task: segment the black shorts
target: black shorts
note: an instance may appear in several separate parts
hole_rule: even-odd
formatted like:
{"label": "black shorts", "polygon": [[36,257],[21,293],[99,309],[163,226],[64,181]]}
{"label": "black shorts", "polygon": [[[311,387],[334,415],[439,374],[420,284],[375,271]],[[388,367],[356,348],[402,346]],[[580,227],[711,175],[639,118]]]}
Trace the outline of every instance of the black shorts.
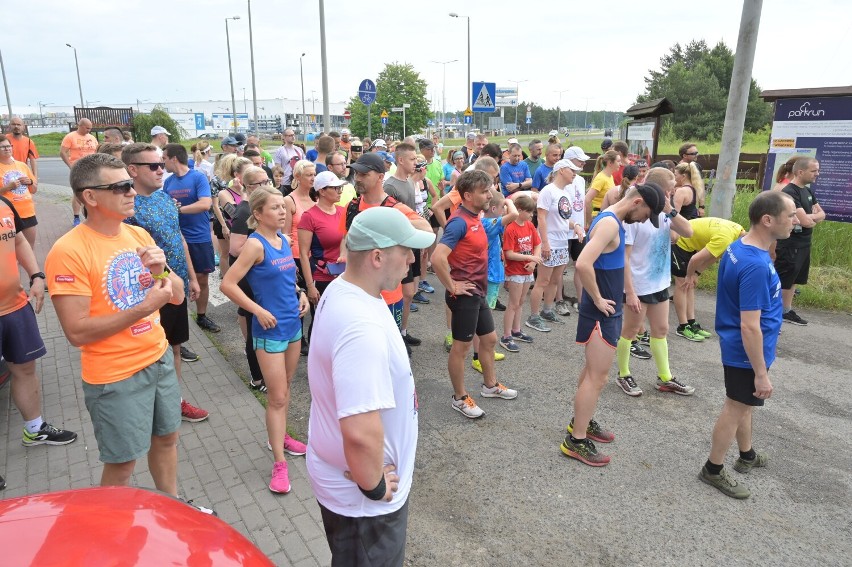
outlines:
{"label": "black shorts", "polygon": [[810,247],[785,247],[783,248],[776,248],[776,258],[774,264],[775,268],[780,280],[782,289],[791,289],[793,285],[803,285],[808,283],[811,250]]}
{"label": "black shorts", "polygon": [[180,305],[174,305],[168,302],[160,308],[160,317],[162,326],[169,344],[173,346],[182,344],[188,341],[189,337],[188,310],[188,302],[186,298]]}
{"label": "black shorts", "polygon": [[214,252],[211,240],[210,242],[194,243],[187,243],[190,259],[196,274],[209,274],[213,272],[215,267],[214,260]]}
{"label": "black shorts", "polygon": [[218,240],[224,240],[224,236],[222,230],[222,225],[215,216],[211,218],[213,233]]}
{"label": "black shorts", "polygon": [[434,214],[429,217],[430,226],[434,229],[437,229],[441,227],[435,215]]}
{"label": "black shorts", "polygon": [[322,520],[332,557],[331,563],[332,567],[347,566],[359,567],[374,566],[391,566],[402,565],[404,561],[408,516],[408,500],[401,508],[388,514],[370,517],[350,517],[337,514],[319,504]]}
{"label": "black shorts", "polygon": [[32,306],[28,301],[21,308],[0,317],[0,355],[8,361],[14,364],[23,364],[40,358],[47,353],[46,348],[40,334],[36,317]]}
{"label": "black shorts", "polygon": [[421,249],[411,249],[414,256],[414,260],[409,266],[409,270],[407,276],[402,280],[402,284],[412,283],[414,280],[414,278],[420,277],[421,273]]}
{"label": "black shorts", "polygon": [[668,288],[663,290],[655,293],[644,295],[638,296],[639,301],[642,303],[651,305],[661,303],[668,302],[670,296],[669,295]]}
{"label": "black shorts", "polygon": [[755,374],[753,368],[742,368],[725,365],[723,365],[726,396],[735,401],[752,406],[763,406],[765,401],[754,396],[755,388],[754,382]]}
{"label": "black shorts", "polygon": [[609,346],[616,349],[618,340],[621,334],[622,326],[622,315],[610,317],[605,317],[601,312],[601,318],[598,319],[585,316],[581,313],[578,317],[576,343],[585,345],[592,337],[593,333],[597,333]]}
{"label": "black shorts", "polygon": [[690,259],[697,253],[695,252],[687,252],[675,244],[671,244],[671,274],[676,277],[685,278],[687,274],[687,270]]}
{"label": "black shorts", "polygon": [[578,239],[570,239],[569,242],[569,254],[572,261],[576,262],[580,255],[585,245],[585,241],[582,242]]}
{"label": "black shorts", "polygon": [[33,216],[21,219],[20,226],[21,230],[37,226],[38,222],[36,216]]}
{"label": "black shorts", "polygon": [[495,326],[491,310],[488,306],[485,297],[474,295],[461,295],[454,297],[445,291],[445,301],[451,312],[451,330],[453,339],[468,343],[473,340],[474,335],[481,336],[487,335],[495,331]]}

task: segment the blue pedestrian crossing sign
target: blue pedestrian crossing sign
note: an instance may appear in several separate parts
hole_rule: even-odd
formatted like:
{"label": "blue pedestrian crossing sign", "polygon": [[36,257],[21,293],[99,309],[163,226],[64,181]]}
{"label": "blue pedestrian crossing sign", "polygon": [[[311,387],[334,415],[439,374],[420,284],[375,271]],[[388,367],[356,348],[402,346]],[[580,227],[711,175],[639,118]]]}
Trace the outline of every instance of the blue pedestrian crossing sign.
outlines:
{"label": "blue pedestrian crossing sign", "polygon": [[472,82],[472,96],[471,107],[474,112],[494,112],[496,109],[495,95],[496,89],[496,83],[476,82]]}
{"label": "blue pedestrian crossing sign", "polygon": [[528,117],[526,119],[526,124],[531,124],[531,119],[532,118]]}

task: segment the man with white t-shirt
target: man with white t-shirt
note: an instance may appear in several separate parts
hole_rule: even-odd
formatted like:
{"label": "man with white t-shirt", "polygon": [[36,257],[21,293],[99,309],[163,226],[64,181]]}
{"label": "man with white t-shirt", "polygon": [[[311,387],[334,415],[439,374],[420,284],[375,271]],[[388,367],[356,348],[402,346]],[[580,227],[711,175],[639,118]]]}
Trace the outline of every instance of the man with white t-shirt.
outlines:
{"label": "man with white t-shirt", "polygon": [[273,156],[273,162],[281,167],[284,172],[283,185],[289,184],[292,179],[293,173],[293,165],[300,160],[305,159],[305,155],[303,151],[300,147],[294,145],[296,138],[295,132],[290,128],[286,128],[283,133],[283,144],[275,152]]}
{"label": "man with white t-shirt", "polygon": [[[585,205],[586,185],[584,177],[578,173],[569,187],[565,187],[571,194],[571,221],[575,226],[578,222],[582,228],[585,222]],[[557,297],[561,300],[556,302],[556,314],[564,316],[568,309],[569,303],[575,310],[579,310],[579,299],[582,295],[582,285],[579,275],[575,270],[573,275],[576,297],[565,297],[563,288],[564,280],[560,279],[558,283]],[[570,146],[564,153],[562,158],[570,161],[582,170],[590,157],[578,146]],[[576,262],[584,246],[584,240],[573,230],[569,240],[569,254],[572,262]]]}
{"label": "man with white t-shirt", "polygon": [[414,259],[411,249],[429,248],[436,236],[430,231],[416,230],[404,214],[392,207],[377,206],[360,212],[353,220],[345,240],[347,262],[346,271],[326,288],[317,307],[308,362],[312,402],[310,411],[307,468],[313,491],[318,501],[334,565],[401,565],[404,559],[408,512],[408,496],[411,489],[418,432],[418,403],[409,358],[394,319],[381,296],[381,291],[396,289]]}

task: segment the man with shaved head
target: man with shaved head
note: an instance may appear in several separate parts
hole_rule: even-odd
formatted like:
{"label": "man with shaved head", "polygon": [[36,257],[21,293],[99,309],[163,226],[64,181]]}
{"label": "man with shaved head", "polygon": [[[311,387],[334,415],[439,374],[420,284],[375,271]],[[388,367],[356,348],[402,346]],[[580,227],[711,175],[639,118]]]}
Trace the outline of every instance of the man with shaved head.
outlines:
{"label": "man with shaved head", "polygon": [[24,135],[25,127],[22,119],[17,116],[13,116],[10,121],[10,131],[7,138],[12,145],[13,158],[17,161],[28,164],[34,176],[38,177],[37,162],[39,155],[35,144],[31,139]]}
{"label": "man with shaved head", "polygon": [[104,143],[120,145],[124,145],[125,143],[122,131],[117,128],[109,128],[104,131]]}
{"label": "man with shaved head", "polygon": [[[89,119],[83,118],[78,122],[76,130],[71,132],[64,137],[61,144],[60,152],[60,156],[63,161],[70,169],[76,161],[85,156],[96,153],[98,145],[98,141],[90,132],[92,128],[92,123]],[[82,207],[80,202],[72,195],[73,225],[76,226],[80,223],[80,211]]]}

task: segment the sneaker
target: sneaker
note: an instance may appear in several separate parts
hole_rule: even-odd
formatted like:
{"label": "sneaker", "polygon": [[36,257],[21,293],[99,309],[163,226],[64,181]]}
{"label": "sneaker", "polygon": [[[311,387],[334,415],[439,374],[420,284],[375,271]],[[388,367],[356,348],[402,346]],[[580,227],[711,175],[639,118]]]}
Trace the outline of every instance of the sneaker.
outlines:
{"label": "sneaker", "polygon": [[[612,432],[605,430],[593,419],[590,421],[586,432],[588,437],[595,441],[603,443],[609,443],[615,441],[615,436]],[[574,421],[573,418],[567,427],[568,434],[573,433],[573,425]]]}
{"label": "sneaker", "polygon": [[626,394],[633,397],[637,397],[642,395],[643,391],[638,386],[635,381],[631,375],[628,375],[624,377],[617,377],[617,383]]}
{"label": "sneaker", "polygon": [[555,305],[555,311],[557,315],[564,316],[570,316],[571,312],[571,306],[565,301],[558,301]]}
{"label": "sneaker", "polygon": [[422,344],[422,340],[411,335],[410,333],[406,332],[406,334],[401,336],[406,345],[413,346],[419,346]]}
{"label": "sneaker", "polygon": [[209,412],[200,408],[194,406],[185,400],[181,400],[181,420],[189,422],[200,422],[206,420],[209,416]]}
{"label": "sneaker", "polygon": [[475,370],[481,374],[483,373],[483,371],[481,363],[479,359],[473,359],[471,365]]}
{"label": "sneaker", "polygon": [[449,353],[452,347],[453,341],[452,334],[450,333],[445,336],[444,341],[444,346],[445,350]]}
{"label": "sneaker", "polygon": [[654,387],[659,391],[664,392],[669,392],[685,396],[689,396],[694,394],[695,388],[684,384],[674,377],[667,381],[663,381],[659,376]]}
{"label": "sneaker", "polygon": [[630,355],[636,358],[643,360],[647,360],[652,357],[651,353],[646,350],[641,346],[639,345],[638,341],[635,340],[631,342],[630,351]]}
{"label": "sneaker", "polygon": [[73,220],[72,224],[74,228],[75,227],[78,226],[80,223],[81,222],[79,217],[74,217]]}
{"label": "sneaker", "polygon": [[728,474],[727,470],[723,468],[718,475],[711,474],[707,471],[706,466],[703,466],[700,472],[699,477],[702,482],[715,487],[727,496],[738,499],[744,499],[750,497],[750,492],[745,486],[741,485]]}
{"label": "sneaker", "polygon": [[756,453],[755,459],[751,460],[746,460],[741,457],[738,458],[733,466],[734,470],[743,474],[747,474],[753,468],[758,467],[756,468],[766,467],[769,461],[768,456],[764,453]]}
{"label": "sneaker", "polygon": [[283,494],[289,493],[291,489],[289,478],[287,463],[285,462],[274,462],[269,487],[270,491]]}
{"label": "sneaker", "polygon": [[500,337],[499,342],[500,346],[509,352],[513,353],[517,353],[520,349],[514,341],[511,336],[509,337]]}
{"label": "sneaker", "polygon": [[198,315],[196,321],[199,327],[206,331],[213,333],[219,333],[221,329],[215,322],[205,315]]}
{"label": "sneaker", "polygon": [[414,294],[414,295],[412,299],[413,302],[421,304],[430,304],[430,300],[425,297],[420,290]]}
{"label": "sneaker", "polygon": [[256,381],[251,379],[249,382],[249,386],[251,390],[257,391],[263,393],[267,393],[268,391],[264,378]]}
{"label": "sneaker", "polygon": [[676,335],[677,335],[691,341],[696,342],[702,342],[706,339],[704,337],[694,332],[689,325],[686,325],[681,328],[679,325],[676,331]]}
{"label": "sneaker", "polygon": [[465,416],[472,419],[478,418],[484,416],[484,411],[480,408],[477,405],[469,395],[464,395],[461,399],[457,400],[451,396],[453,409],[461,413]]}
{"label": "sneaker", "polygon": [[505,359],[505,355],[501,353],[495,351],[494,356],[494,361],[497,362],[501,361]]}
{"label": "sneaker", "polygon": [[180,350],[180,354],[181,360],[187,362],[191,362],[198,361],[200,357],[195,353],[187,348],[181,345]]}
{"label": "sneaker", "polygon": [[554,311],[550,311],[542,310],[539,315],[545,321],[551,323],[561,323],[563,322],[559,319]]}
{"label": "sneaker", "polygon": [[574,309],[575,311],[579,311],[579,303],[578,298],[574,297],[564,297],[563,295],[565,301],[571,305]]}
{"label": "sneaker", "polygon": [[[289,454],[295,456],[301,456],[306,454],[307,450],[307,445],[293,438],[288,434],[285,433],[285,437],[283,447],[284,451]],[[271,443],[267,440],[267,446],[270,451],[272,451]]]}
{"label": "sneaker", "polygon": [[610,461],[610,457],[599,453],[594,444],[590,439],[579,439],[573,442],[570,436],[566,436],[560,446],[562,453],[568,456],[576,459],[590,466],[594,466],[598,467],[607,465]]}
{"label": "sneaker", "polygon": [[795,311],[791,310],[788,312],[783,314],[782,317],[783,321],[797,325],[804,326],[808,325],[808,321],[803,319],[797,315]]}
{"label": "sneaker", "polygon": [[410,313],[414,313],[419,312],[419,308],[416,303],[412,302],[409,307]]}
{"label": "sneaker", "polygon": [[418,287],[420,291],[430,294],[434,293],[435,291],[434,287],[426,280],[424,279],[425,280],[421,280]]}
{"label": "sneaker", "polygon": [[435,274],[434,268],[433,267],[431,263],[429,264],[428,264],[426,269],[427,273],[431,274]]}
{"label": "sneaker", "polygon": [[25,428],[23,431],[22,444],[27,447],[45,444],[48,445],[66,445],[71,443],[77,439],[77,433],[64,430],[55,427],[45,422],[43,422],[39,431],[35,433],[29,433]]}
{"label": "sneaker", "polygon": [[714,336],[710,332],[702,328],[700,324],[696,320],[696,322],[689,325],[692,331],[705,339]]}
{"label": "sneaker", "polygon": [[499,301],[499,299],[497,299],[495,303],[495,305],[494,310],[503,312],[506,311],[506,306]]}
{"label": "sneaker", "polygon": [[534,343],[534,338],[526,334],[521,331],[517,332],[512,332],[512,339],[516,341],[528,343]]}
{"label": "sneaker", "polygon": [[517,398],[518,392],[515,390],[507,388],[501,383],[497,382],[494,387],[489,388],[482,384],[480,394],[482,397],[493,398],[500,398],[509,400]]}
{"label": "sneaker", "polygon": [[308,356],[309,352],[309,345],[306,340],[303,339],[301,342],[300,351],[300,356]]}
{"label": "sneaker", "polygon": [[525,321],[525,325],[528,327],[541,332],[550,332],[551,328],[546,325],[544,321],[540,316],[536,315],[532,315]]}
{"label": "sneaker", "polygon": [[646,346],[650,346],[650,333],[646,330],[645,332],[636,335],[635,340],[641,345]]}
{"label": "sneaker", "polygon": [[0,490],[2,490],[6,488],[6,483],[5,479],[1,476],[0,477]]}
{"label": "sneaker", "polygon": [[213,516],[218,517],[218,513],[211,508],[203,506],[194,502],[194,500],[185,500],[184,503],[185,503],[198,511],[208,515],[212,515]]}

